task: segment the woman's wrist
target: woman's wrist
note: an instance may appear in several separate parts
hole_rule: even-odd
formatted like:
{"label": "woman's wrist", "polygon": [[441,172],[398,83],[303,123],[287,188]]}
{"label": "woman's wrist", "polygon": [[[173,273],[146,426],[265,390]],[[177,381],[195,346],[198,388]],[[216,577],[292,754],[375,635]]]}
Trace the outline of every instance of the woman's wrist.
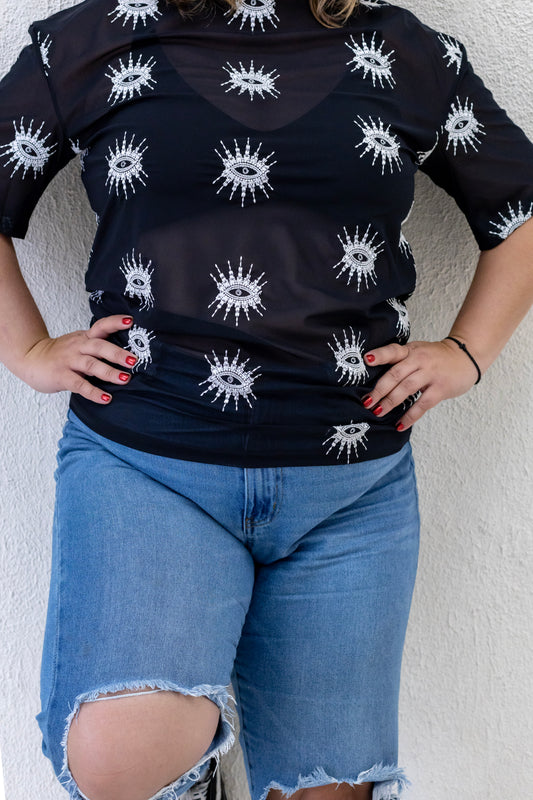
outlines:
{"label": "woman's wrist", "polygon": [[477,378],[474,385],[478,384],[480,382],[482,375],[482,371],[477,359],[474,356],[469,348],[467,343],[460,334],[454,334],[453,331],[443,340],[451,340],[457,347],[461,349],[472,364],[477,374]]}

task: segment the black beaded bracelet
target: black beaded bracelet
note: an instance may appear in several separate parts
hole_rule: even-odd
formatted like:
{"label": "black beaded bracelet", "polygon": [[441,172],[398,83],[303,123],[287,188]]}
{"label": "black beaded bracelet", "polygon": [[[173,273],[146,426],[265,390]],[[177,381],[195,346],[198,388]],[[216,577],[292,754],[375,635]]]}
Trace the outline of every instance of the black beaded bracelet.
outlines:
{"label": "black beaded bracelet", "polygon": [[449,339],[455,342],[466,354],[470,359],[474,365],[478,373],[478,377],[474,385],[476,385],[480,382],[481,378],[481,371],[476,361],[467,349],[466,345],[454,337],[452,336],[448,336],[444,339]]}

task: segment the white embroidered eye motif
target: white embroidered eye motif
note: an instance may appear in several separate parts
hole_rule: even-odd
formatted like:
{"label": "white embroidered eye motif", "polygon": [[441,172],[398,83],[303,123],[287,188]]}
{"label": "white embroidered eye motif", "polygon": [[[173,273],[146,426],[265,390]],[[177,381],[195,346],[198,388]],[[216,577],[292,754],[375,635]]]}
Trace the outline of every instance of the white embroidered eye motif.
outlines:
{"label": "white embroidered eye motif", "polygon": [[409,339],[410,325],[408,311],[404,303],[402,303],[398,298],[391,298],[386,301],[397,312],[398,316],[396,327],[397,332],[399,337],[403,339]]}
{"label": "white embroidered eye motif", "polygon": [[239,61],[240,71],[227,62],[228,67],[224,66],[222,67],[230,76],[229,80],[222,82],[221,86],[228,86],[226,93],[234,89],[238,89],[240,95],[247,91],[252,101],[257,93],[264,100],[264,92],[275,97],[281,93],[275,87],[275,80],[280,76],[275,74],[275,69],[267,73],[263,72],[265,66],[261,66],[257,71],[254,68],[252,60],[250,66],[247,70]]}
{"label": "white embroidered eye motif", "polygon": [[468,152],[467,144],[469,145],[477,152],[476,142],[481,143],[478,135],[486,135],[483,129],[484,125],[478,121],[473,112],[473,103],[468,106],[468,97],[462,107],[460,98],[456,97],[457,105],[453,104],[445,128],[448,133],[448,139],[447,150],[453,142],[454,152],[455,156],[457,153],[457,147],[459,142],[463,145],[464,151]]}
{"label": "white embroidered eye motif", "polygon": [[427,151],[418,151],[417,156],[416,164],[419,166],[423,164],[432,154],[435,150],[438,144],[440,136],[438,130],[436,134],[436,139],[434,144],[432,148]]}
{"label": "white embroidered eye motif", "polygon": [[443,58],[448,60],[447,66],[452,67],[455,63],[457,74],[459,74],[463,59],[463,55],[458,40],[448,35],[440,33],[438,37],[439,41],[444,45],[446,52]]}
{"label": "white embroidered eye motif", "polygon": [[262,317],[262,312],[259,307],[265,308],[261,301],[261,295],[262,287],[268,282],[259,283],[265,272],[254,279],[250,278],[253,265],[250,265],[247,275],[243,275],[242,258],[241,256],[237,275],[235,275],[230,262],[228,260],[229,275],[224,275],[215,263],[215,267],[218,271],[218,278],[212,274],[211,275],[217,286],[218,293],[215,299],[209,304],[209,308],[218,301],[212,316],[224,305],[225,307],[224,321],[232,308],[235,314],[235,325],[238,326],[241,309],[249,321],[249,309],[257,311]]}
{"label": "white embroidered eye motif", "polygon": [[158,10],[158,0],[119,0],[114,10],[108,13],[108,17],[112,14],[117,14],[110,22],[116,22],[120,17],[124,17],[123,27],[128,19],[133,19],[133,29],[140,18],[146,27],[146,17],[150,16],[155,19],[163,13]]}
{"label": "white embroidered eye motif", "polygon": [[[232,15],[228,22],[229,25],[235,19],[242,15],[240,30],[249,18],[252,32],[255,28],[256,22],[259,22],[262,30],[264,31],[263,21],[268,20],[275,27],[277,28],[275,20],[280,21],[275,12],[276,4],[275,0],[238,0],[236,11]],[[232,12],[226,11],[226,15]]]}
{"label": "white embroidered eye motif", "polygon": [[405,257],[412,257],[412,252],[411,247],[402,230],[400,236],[399,248],[402,253]]}
{"label": "white embroidered eye motif", "polygon": [[378,49],[375,43],[376,32],[374,32],[370,44],[367,44],[364,33],[362,36],[362,44],[358,44],[351,35],[350,37],[352,44],[348,42],[344,43],[354,52],[354,57],[351,61],[347,62],[348,65],[353,64],[352,73],[361,68],[364,72],[363,77],[366,78],[369,73],[372,75],[372,82],[375,87],[377,78],[382,88],[384,88],[384,81],[388,82],[389,86],[393,87],[396,82],[392,74],[392,64],[396,60],[390,57],[396,52],[392,50],[388,53],[383,53],[383,48],[386,41],[382,41]]}
{"label": "white embroidered eye motif", "polygon": [[147,265],[143,265],[141,253],[135,260],[134,250],[132,250],[131,263],[128,256],[122,258],[122,265],[119,267],[126,278],[126,286],[124,290],[124,294],[130,297],[137,297],[141,299],[140,309],[152,308],[153,304],[153,296],[151,290],[151,276],[154,271],[149,269],[152,262],[150,260]]}
{"label": "white embroidered eye motif", "polygon": [[376,274],[375,267],[378,256],[382,251],[383,242],[376,242],[377,232],[370,238],[371,225],[369,225],[363,237],[359,238],[359,229],[357,225],[355,237],[350,238],[345,227],[344,229],[345,241],[338,234],[338,238],[344,248],[344,256],[333,268],[342,267],[337,277],[338,279],[346,271],[348,275],[347,283],[349,284],[354,274],[357,273],[357,291],[360,290],[362,279],[364,278],[366,289],[369,285],[369,280],[376,285]]}
{"label": "white embroidered eye motif", "polygon": [[141,147],[145,140],[144,138],[137,147],[133,147],[133,141],[135,134],[132,135],[129,145],[126,145],[126,132],[124,132],[122,147],[119,147],[118,140],[116,140],[116,149],[114,154],[109,145],[110,157],[105,156],[109,167],[106,185],[110,183],[110,192],[113,185],[115,185],[117,196],[119,192],[118,188],[120,183],[127,198],[127,193],[128,183],[132,188],[135,193],[134,178],[140,180],[143,185],[146,185],[140,174],[147,176],[147,174],[142,167],[142,155],[147,148],[146,145],[141,151]]}
{"label": "white embroidered eye motif", "polygon": [[355,332],[350,325],[351,337],[351,341],[348,337],[347,331],[343,329],[344,345],[340,342],[334,333],[335,347],[328,343],[335,357],[336,365],[336,371],[341,369],[341,374],[337,380],[341,381],[346,377],[345,385],[355,385],[368,378],[368,371],[364,362],[362,350],[364,343],[359,332],[356,340]]}
{"label": "white embroidered eye motif", "polygon": [[400,171],[402,168],[402,162],[400,156],[400,142],[396,136],[390,132],[390,124],[385,130],[382,120],[378,118],[379,127],[371,116],[368,123],[361,116],[357,116],[360,121],[353,120],[361,129],[364,136],[363,141],[356,145],[356,149],[360,147],[365,147],[365,150],[359,156],[364,157],[368,152],[373,152],[373,159],[372,164],[374,165],[378,157],[381,156],[382,168],[382,176],[384,173],[385,165],[388,164],[392,174],[394,163]]}
{"label": "white embroidered eye motif", "polygon": [[359,444],[366,450],[366,434],[370,427],[368,423],[353,423],[353,420],[349,425],[337,426],[333,426],[335,433],[324,441],[322,445],[326,445],[329,440],[331,444],[326,454],[328,454],[334,447],[338,447],[337,460],[345,450],[346,451],[347,463],[350,463],[350,459],[352,448],[357,458]]}
{"label": "white embroidered eye motif", "polygon": [[137,370],[142,364],[145,368],[147,363],[152,362],[150,341],[155,338],[155,334],[143,327],[134,324],[132,328],[128,330],[128,343],[125,347],[131,350],[138,360],[132,368],[132,371]]}
{"label": "white embroidered eye motif", "polygon": [[40,126],[36,131],[32,134],[33,119],[31,120],[28,129],[24,129],[24,117],[22,117],[19,124],[19,130],[14,120],[15,138],[7,144],[0,146],[0,156],[10,155],[9,160],[2,165],[6,167],[13,162],[14,166],[11,177],[23,166],[22,178],[24,178],[28,170],[32,169],[34,178],[43,173],[43,169],[57,145],[45,145],[46,141],[51,134],[47,133],[45,137],[39,138],[44,122]]}
{"label": "white embroidered eye motif", "polygon": [[215,148],[215,151],[222,161],[224,166],[223,172],[214,180],[213,184],[220,180],[224,181],[217,191],[217,194],[228,185],[232,183],[231,200],[236,189],[240,186],[241,190],[241,206],[244,206],[244,202],[247,191],[251,193],[254,203],[256,202],[255,193],[256,187],[260,188],[268,198],[268,193],[265,187],[272,189],[268,181],[270,167],[277,162],[267,162],[273,156],[273,152],[264,158],[259,158],[260,143],[255,153],[250,154],[250,143],[248,138],[244,153],[242,153],[235,139],[235,154],[231,153],[221,140],[226,156],[222,155]]}
{"label": "white embroidered eye motif", "polygon": [[249,359],[239,364],[238,360],[240,352],[240,348],[230,364],[226,350],[222,364],[213,350],[214,364],[209,360],[208,355],[204,355],[211,368],[211,375],[199,384],[200,386],[206,383],[210,384],[201,394],[211,391],[216,391],[216,395],[210,402],[215,402],[221,394],[225,395],[222,411],[224,411],[229,399],[233,398],[236,410],[238,410],[238,402],[241,397],[245,399],[249,406],[252,407],[248,396],[256,398],[252,391],[254,380],[261,375],[253,374],[261,367],[256,367],[252,370],[246,371],[245,367]]}
{"label": "white embroidered eye motif", "polygon": [[37,40],[39,47],[43,64],[43,68],[45,75],[48,75],[50,67],[49,58],[49,52],[52,40],[49,34],[41,41],[41,32],[37,30]]}
{"label": "white embroidered eye motif", "polygon": [[89,300],[94,302],[97,303],[101,303],[103,298],[104,290],[99,289],[94,291],[89,294]]}
{"label": "white embroidered eye motif", "polygon": [[401,224],[399,246],[399,248],[404,257],[414,261],[411,247],[408,241],[403,232],[403,227],[408,220],[411,214],[412,210],[414,206],[414,199],[407,214],[407,215]]}
{"label": "white embroidered eye motif", "polygon": [[81,172],[85,170],[85,166],[84,160],[89,151],[89,148],[81,148],[79,144],[79,139],[77,139],[75,143],[72,139],[68,139],[71,145],[71,148],[75,154],[79,156],[79,160]]}
{"label": "white embroidered eye motif", "polygon": [[157,84],[155,80],[151,75],[151,70],[155,63],[155,59],[151,56],[143,65],[142,60],[142,55],[138,57],[137,61],[134,65],[131,51],[127,67],[123,64],[122,59],[119,59],[121,70],[114,69],[110,64],[111,74],[105,73],[112,83],[112,89],[108,99],[114,103],[119,100],[132,99],[135,92],[141,95],[143,86],[152,89],[154,88],[149,83]]}
{"label": "white embroidered eye motif", "polygon": [[492,234],[504,240],[524,223],[533,217],[533,201],[528,211],[524,212],[521,201],[519,201],[518,210],[514,210],[510,203],[508,203],[509,218],[502,213],[498,212],[502,222],[494,221],[490,223],[493,227]]}

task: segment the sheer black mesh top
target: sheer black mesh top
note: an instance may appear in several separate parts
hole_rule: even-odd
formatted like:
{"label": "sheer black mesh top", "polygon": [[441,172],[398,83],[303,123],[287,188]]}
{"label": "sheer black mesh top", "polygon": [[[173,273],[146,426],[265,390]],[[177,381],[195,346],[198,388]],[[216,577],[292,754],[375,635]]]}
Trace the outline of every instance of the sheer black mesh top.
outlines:
{"label": "sheer black mesh top", "polygon": [[87,268],[86,285],[92,320],[118,312],[134,316],[134,326],[109,338],[139,357],[126,386],[89,379],[113,395],[110,405],[100,405],[71,393],[69,406],[90,428],[125,445],[169,457],[240,466],[344,464],[389,455],[402,447],[409,435],[395,430],[404,406],[377,420],[360,402],[384,369],[367,367],[362,358],[366,350],[395,341],[405,343],[410,335],[406,301],[415,288],[415,259],[401,228],[412,207],[415,172],[420,168],[457,200],[482,251],[494,247],[533,215],[533,145],[495,100],[471,66],[463,45],[452,36],[430,29],[405,9],[377,0],[365,1],[341,29],[327,29],[315,20],[306,0],[242,0],[235,12],[214,4],[212,14],[183,20],[176,7],[161,0],[87,0],[30,25],[31,40],[0,83],[0,231],[23,239],[35,204],[54,175],[77,154],[80,174],[98,225]]}

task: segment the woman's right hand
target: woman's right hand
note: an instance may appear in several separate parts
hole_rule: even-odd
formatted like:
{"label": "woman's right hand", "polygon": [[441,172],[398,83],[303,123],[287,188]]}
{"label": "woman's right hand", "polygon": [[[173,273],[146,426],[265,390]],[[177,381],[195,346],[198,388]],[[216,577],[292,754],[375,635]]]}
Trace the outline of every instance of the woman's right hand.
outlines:
{"label": "woman's right hand", "polygon": [[[50,393],[66,390],[76,393],[99,404],[108,404],[111,399],[110,394],[91,384],[84,376],[90,375],[105,381],[122,385],[130,381],[130,373],[124,371],[135,364],[137,359],[131,352],[106,340],[107,336],[116,331],[130,328],[133,320],[121,314],[99,318],[88,330],[78,330],[55,338],[47,337],[36,342],[25,355],[22,379],[35,390],[45,393]],[[122,367],[117,369],[105,363],[101,359],[117,364]]]}

